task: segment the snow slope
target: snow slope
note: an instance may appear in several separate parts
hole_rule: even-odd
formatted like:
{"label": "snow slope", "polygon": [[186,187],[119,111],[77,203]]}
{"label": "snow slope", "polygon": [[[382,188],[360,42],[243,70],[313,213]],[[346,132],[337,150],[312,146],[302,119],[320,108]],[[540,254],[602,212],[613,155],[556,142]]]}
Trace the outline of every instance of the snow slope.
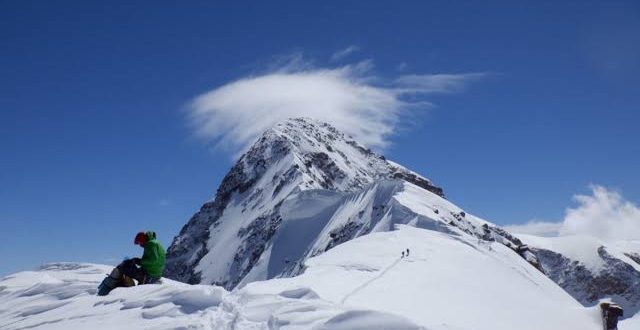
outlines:
{"label": "snow slope", "polygon": [[[373,233],[348,242],[307,261],[307,271],[298,277],[277,279],[249,284],[242,291],[272,294],[297,288],[306,290],[311,289],[322,298],[344,306],[388,311],[406,317],[412,321],[430,329],[598,329],[600,325],[597,312],[583,307],[554,283],[505,246],[495,242],[485,242],[466,236],[457,236],[402,225],[398,231]],[[401,251],[410,249],[410,256],[401,258]]]}
{"label": "snow slope", "polygon": [[626,319],[619,322],[618,327],[620,330],[624,330],[629,329],[629,330],[634,329],[640,329],[640,314],[637,314],[631,318]]}

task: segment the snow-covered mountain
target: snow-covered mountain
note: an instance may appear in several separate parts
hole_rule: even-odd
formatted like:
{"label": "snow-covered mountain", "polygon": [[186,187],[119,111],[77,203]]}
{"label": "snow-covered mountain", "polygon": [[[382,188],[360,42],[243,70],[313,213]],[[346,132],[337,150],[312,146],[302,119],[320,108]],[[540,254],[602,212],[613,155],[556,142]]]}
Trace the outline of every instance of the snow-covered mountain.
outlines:
{"label": "snow-covered mountain", "polygon": [[184,227],[169,249],[167,276],[183,282],[220,285],[229,290],[255,281],[299,275],[305,271],[306,260],[362,235],[393,230],[399,223],[461,237],[472,238],[484,243],[497,242],[509,248],[536,269],[549,277],[585,306],[593,306],[603,298],[616,298],[632,314],[640,309],[638,261],[639,250],[629,248],[621,253],[607,253],[613,249],[604,247],[596,252],[608,267],[597,269],[585,267],[585,262],[563,250],[555,251],[541,241],[523,243],[521,239],[486,221],[469,214],[444,198],[443,190],[427,179],[369,150],[328,124],[309,119],[298,118],[285,121],[264,133],[233,167],[222,182],[213,201],[205,203]]}
{"label": "snow-covered mountain", "polygon": [[[361,191],[365,186],[386,178],[403,178],[440,195],[443,191],[428,180],[397,165],[372,152],[329,125],[309,119],[293,119],[282,123],[267,131],[256,142],[237,162],[223,180],[217,191],[215,199],[207,203],[189,220],[168,250],[168,262],[167,273],[169,277],[188,283],[220,284],[229,289],[235,287],[252,270],[263,255],[268,255],[272,240],[289,216],[280,210],[287,199],[290,203],[295,196],[311,198],[307,204],[309,216],[321,217],[320,212],[328,212],[348,193]],[[309,227],[299,234],[310,239],[316,238],[310,230],[321,230],[319,223],[310,220]],[[275,262],[270,268],[270,278],[283,271],[284,267],[274,268]],[[268,278],[265,274],[255,279]]]}
{"label": "snow-covered mountain", "polygon": [[184,227],[169,248],[166,276],[190,284],[164,279],[163,284],[116,289],[106,297],[95,296],[97,286],[111,266],[69,263],[50,264],[34,272],[22,272],[0,279],[0,329],[144,329],[352,329],[448,329],[505,329],[594,330],[602,328],[597,302],[606,297],[624,305],[626,318],[618,325],[620,330],[637,329],[638,323],[639,276],[640,242],[603,243],[590,238],[516,236],[463,210],[444,198],[443,190],[429,180],[366,149],[331,126],[309,119],[291,119],[264,133],[223,179],[214,200],[205,203]]}
{"label": "snow-covered mountain", "polygon": [[[289,119],[265,132],[232,168],[223,180],[213,201],[205,203],[183,228],[168,250],[167,277],[188,283],[215,284],[230,289],[248,282],[298,274],[303,270],[305,259],[319,254],[356,237],[373,232],[393,230],[395,224],[411,224],[415,226],[450,233],[470,235],[486,241],[496,240],[516,250],[521,243],[517,238],[487,222],[466,214],[460,209],[444,199],[443,190],[427,179],[369,150],[328,124],[309,119]],[[421,199],[419,212],[397,202],[396,196],[402,194]],[[535,256],[526,251],[519,251],[535,265]]]}

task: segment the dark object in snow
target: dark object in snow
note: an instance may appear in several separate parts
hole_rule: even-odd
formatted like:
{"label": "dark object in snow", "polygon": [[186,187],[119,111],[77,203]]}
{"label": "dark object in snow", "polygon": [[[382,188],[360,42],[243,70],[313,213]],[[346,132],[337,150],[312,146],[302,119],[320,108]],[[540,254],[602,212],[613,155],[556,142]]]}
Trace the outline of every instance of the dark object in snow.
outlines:
{"label": "dark object in snow", "polygon": [[465,218],[466,214],[463,210],[462,212],[461,210],[460,215],[462,218]]}
{"label": "dark object in snow", "polygon": [[600,304],[601,309],[601,313],[603,324],[603,330],[618,330],[617,326],[618,318],[623,316],[623,309],[618,305],[614,303],[604,302]]}
{"label": "dark object in snow", "polygon": [[160,284],[161,280],[146,275],[141,269],[136,266],[136,259],[126,259],[112,270],[110,274],[102,281],[98,288],[97,296],[106,296],[114,289],[118,287],[131,287],[136,285],[135,279],[140,284]]}
{"label": "dark object in snow", "polygon": [[401,258],[404,258],[405,256],[405,251],[403,250],[401,254]]}
{"label": "dark object in snow", "polygon": [[97,296],[105,296],[109,294],[112,290],[118,287],[130,287],[136,285],[133,279],[125,275],[124,274],[123,268],[132,266],[135,267],[135,261],[132,259],[126,259],[121,264],[114,268],[111,272],[101,283],[98,288]]}
{"label": "dark object in snow", "polygon": [[439,214],[439,210],[438,209],[434,209],[434,212],[435,214]]}
{"label": "dark object in snow", "polygon": [[410,253],[410,251],[408,247],[406,250],[406,256],[408,257]]}

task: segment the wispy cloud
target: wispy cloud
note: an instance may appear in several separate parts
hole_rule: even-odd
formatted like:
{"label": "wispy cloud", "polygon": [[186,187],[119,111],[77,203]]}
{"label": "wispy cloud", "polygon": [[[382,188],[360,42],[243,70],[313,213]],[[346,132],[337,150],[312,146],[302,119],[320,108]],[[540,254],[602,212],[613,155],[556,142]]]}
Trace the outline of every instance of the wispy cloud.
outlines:
{"label": "wispy cloud", "polygon": [[293,117],[309,117],[330,123],[369,147],[383,149],[389,145],[389,138],[395,131],[399,123],[417,108],[429,107],[429,103],[414,94],[445,93],[454,92],[467,82],[479,78],[481,74],[448,74],[403,76],[398,78],[384,79],[375,75],[372,61],[363,61],[338,67],[317,67],[295,55],[290,61],[281,62],[277,67],[271,67],[268,72],[235,80],[194,98],[189,107],[191,123],[197,135],[212,142],[218,147],[237,155],[248,147],[262,132],[283,120]]}
{"label": "wispy cloud", "polygon": [[563,223],[557,222],[552,222],[536,220],[532,220],[524,224],[514,225],[508,225],[504,227],[507,231],[518,234],[524,234],[540,236],[547,237],[554,237],[559,235],[559,230]]}
{"label": "wispy cloud", "polygon": [[359,47],[355,45],[351,45],[332,54],[331,58],[330,58],[332,62],[338,61],[343,59],[356,52],[360,51],[360,47]]}
{"label": "wispy cloud", "polygon": [[591,195],[575,195],[574,199],[578,205],[567,209],[564,218],[561,222],[539,222],[533,221],[523,225],[506,226],[506,229],[515,233],[534,234],[546,236],[586,235],[596,237],[604,241],[611,241],[640,238],[640,208],[635,204],[625,199],[620,193],[598,185],[591,185]]}
{"label": "wispy cloud", "polygon": [[448,93],[461,91],[469,82],[480,79],[486,76],[488,73],[465,73],[463,74],[412,74],[400,76],[395,82],[406,93]]}

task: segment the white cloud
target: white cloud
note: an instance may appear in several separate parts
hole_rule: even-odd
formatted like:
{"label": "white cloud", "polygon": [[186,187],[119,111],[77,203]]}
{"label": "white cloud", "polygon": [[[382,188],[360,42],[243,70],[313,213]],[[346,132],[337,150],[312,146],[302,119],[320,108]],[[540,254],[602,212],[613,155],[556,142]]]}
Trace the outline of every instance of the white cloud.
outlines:
{"label": "white cloud", "polygon": [[630,239],[640,239],[640,208],[635,204],[627,200],[619,193],[597,185],[591,185],[591,195],[577,195],[573,198],[578,204],[577,206],[566,210],[563,222],[530,222],[523,225],[505,226],[506,229],[515,233],[534,234],[552,236],[586,235],[596,237],[604,241],[612,241]]}
{"label": "white cloud", "polygon": [[359,47],[355,45],[352,45],[347,47],[332,54],[331,59],[331,61],[338,61],[360,50],[360,47]]}
{"label": "white cloud", "polygon": [[547,237],[559,236],[559,230],[562,224],[558,222],[549,222],[543,221],[533,220],[527,223],[519,225],[510,225],[504,226],[504,229],[510,232],[520,234],[524,234]]}
{"label": "white cloud", "polygon": [[[197,135],[213,142],[216,146],[236,155],[246,149],[260,134],[280,121],[294,117],[309,117],[330,123],[362,143],[375,149],[382,149],[389,145],[388,137],[395,132],[397,125],[417,107],[429,106],[428,102],[415,97],[416,93],[448,92],[458,88],[468,80],[477,79],[476,74],[444,75],[435,75],[429,83],[420,84],[407,81],[407,77],[386,81],[372,74],[373,64],[370,60],[335,68],[315,68],[295,56],[290,63],[280,63],[279,68],[271,68],[269,72],[236,80],[199,96],[192,101],[189,108],[190,119]],[[429,81],[430,75],[414,75],[418,81]],[[409,94],[414,97],[407,100]]]}
{"label": "white cloud", "polygon": [[592,195],[578,195],[573,198],[579,203],[578,207],[568,209],[560,231],[560,235],[570,235],[581,234],[595,236],[605,240],[640,239],[640,208],[632,202],[626,200],[617,192],[609,190],[601,186],[591,186]]}

